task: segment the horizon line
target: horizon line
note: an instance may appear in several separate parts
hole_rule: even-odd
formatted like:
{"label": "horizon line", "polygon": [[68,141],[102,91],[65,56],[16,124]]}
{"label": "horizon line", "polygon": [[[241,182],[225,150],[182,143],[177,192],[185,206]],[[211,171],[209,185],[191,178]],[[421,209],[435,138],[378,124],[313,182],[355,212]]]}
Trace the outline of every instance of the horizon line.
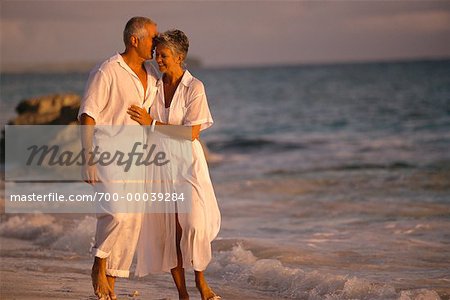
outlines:
{"label": "horizon line", "polygon": [[[360,64],[383,63],[400,63],[450,60],[450,54],[445,56],[437,56],[407,57],[370,59],[366,59],[323,61],[285,62],[281,63],[251,64],[243,64],[235,65],[231,64],[227,65],[204,65],[195,58],[192,61],[193,65],[189,68],[196,69],[213,69],[232,69],[253,68],[288,67],[311,66],[320,66],[343,65]],[[88,72],[100,62],[94,61],[72,61],[68,62],[48,63],[22,64],[6,64],[0,66],[0,74],[6,74],[29,73],[45,74],[48,73],[81,73]],[[47,68],[47,70],[42,70],[42,68]]]}

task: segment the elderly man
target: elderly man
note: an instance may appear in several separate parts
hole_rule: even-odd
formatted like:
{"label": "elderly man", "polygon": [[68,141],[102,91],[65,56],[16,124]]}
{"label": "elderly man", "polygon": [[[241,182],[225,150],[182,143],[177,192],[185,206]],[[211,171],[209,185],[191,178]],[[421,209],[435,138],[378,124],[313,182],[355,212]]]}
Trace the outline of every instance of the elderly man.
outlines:
{"label": "elderly man", "polygon": [[[103,130],[94,130],[92,125],[103,125],[124,128],[128,125],[139,125],[127,115],[127,108],[134,104],[148,110],[154,97],[156,90],[157,75],[150,63],[145,61],[152,59],[154,47],[153,40],[157,33],[157,24],[150,19],[142,17],[134,17],[127,22],[123,34],[125,46],[125,52],[112,56],[91,72],[86,88],[78,116],[82,126],[82,143],[86,161],[91,159],[94,138],[97,141],[104,141],[103,137],[97,137]],[[114,291],[115,277],[128,277],[141,226],[141,215],[137,213],[128,213],[123,211],[105,210],[97,214],[96,240],[93,248],[95,257],[92,272],[92,281],[95,293],[99,299],[116,299]],[[115,182],[112,190],[124,194],[129,193],[136,193],[138,184],[127,184],[126,173],[117,184],[115,174],[117,170],[112,166],[106,166],[86,165],[83,169],[84,181],[94,186],[94,190],[109,193],[111,185],[107,182]],[[109,139],[109,146],[111,150],[119,146],[115,135],[106,135]]]}

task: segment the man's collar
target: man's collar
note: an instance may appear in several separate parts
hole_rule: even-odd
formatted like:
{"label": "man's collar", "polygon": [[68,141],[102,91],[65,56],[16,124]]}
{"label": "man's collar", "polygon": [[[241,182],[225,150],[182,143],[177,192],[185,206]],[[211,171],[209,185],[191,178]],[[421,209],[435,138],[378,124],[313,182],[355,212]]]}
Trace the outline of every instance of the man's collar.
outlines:
{"label": "man's collar", "polygon": [[132,70],[129,66],[125,61],[120,53],[117,52],[115,56],[113,56],[112,60],[116,62],[122,67],[129,72],[129,73],[134,75],[137,76]]}
{"label": "man's collar", "polygon": [[[137,76],[135,73],[125,61],[120,53],[117,52],[115,56],[112,57],[112,61],[117,62],[130,73]],[[154,72],[153,68],[150,61],[144,61],[144,67],[146,70],[148,76],[152,75]]]}

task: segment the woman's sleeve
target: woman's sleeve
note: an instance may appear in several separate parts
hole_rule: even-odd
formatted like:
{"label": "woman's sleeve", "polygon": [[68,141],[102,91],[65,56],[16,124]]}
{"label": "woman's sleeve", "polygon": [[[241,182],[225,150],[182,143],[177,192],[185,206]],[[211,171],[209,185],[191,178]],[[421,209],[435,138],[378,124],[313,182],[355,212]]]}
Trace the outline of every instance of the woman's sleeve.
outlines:
{"label": "woman's sleeve", "polygon": [[186,113],[185,113],[183,125],[188,126],[201,125],[200,131],[209,128],[213,124],[213,120],[209,108],[205,91],[202,83],[197,81],[197,84],[193,85],[189,98],[186,104]]}

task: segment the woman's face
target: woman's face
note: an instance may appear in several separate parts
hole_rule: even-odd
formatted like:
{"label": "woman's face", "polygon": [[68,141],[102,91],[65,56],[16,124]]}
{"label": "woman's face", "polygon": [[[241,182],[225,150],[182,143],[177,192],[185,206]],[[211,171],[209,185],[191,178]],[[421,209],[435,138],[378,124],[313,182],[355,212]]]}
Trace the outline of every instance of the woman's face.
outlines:
{"label": "woman's face", "polygon": [[181,55],[174,55],[174,54],[171,49],[167,47],[162,45],[158,45],[156,48],[156,61],[159,67],[159,70],[164,73],[172,71],[176,69],[176,68],[180,68],[181,59]]}

